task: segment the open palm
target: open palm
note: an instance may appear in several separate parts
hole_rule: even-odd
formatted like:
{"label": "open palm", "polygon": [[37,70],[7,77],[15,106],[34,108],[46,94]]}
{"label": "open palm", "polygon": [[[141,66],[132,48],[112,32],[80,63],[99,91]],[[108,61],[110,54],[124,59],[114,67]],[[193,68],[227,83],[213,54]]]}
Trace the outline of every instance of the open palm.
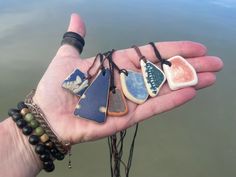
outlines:
{"label": "open palm", "polygon": [[[158,48],[163,58],[168,58],[176,55],[180,55],[186,58],[191,65],[197,70],[199,82],[197,86],[182,89],[175,91],[171,91],[166,83],[163,87],[158,96],[147,100],[143,105],[138,105],[128,101],[128,105],[129,113],[122,117],[108,117],[106,122],[103,125],[89,120],[75,117],[73,114],[75,107],[78,102],[78,98],[61,87],[62,83],[65,79],[75,68],[79,68],[81,71],[86,72],[95,58],[81,59],[77,51],[72,47],[68,45],[63,45],[58,51],[38,85],[34,99],[44,112],[51,126],[61,139],[65,141],[69,141],[74,144],[81,142],[99,139],[113,134],[118,131],[128,128],[138,122],[149,118],[157,114],[167,111],[183,104],[192,99],[196,94],[196,90],[212,85],[216,80],[214,72],[218,71],[223,67],[223,63],[219,58],[211,56],[206,56],[206,49],[203,45],[192,42],[180,41],[178,42],[166,42],[156,43],[157,48]],[[130,69],[136,71],[140,71],[140,66],[138,57],[133,49],[123,49],[115,52],[113,56],[115,63],[121,68]],[[71,20],[68,31],[76,32],[85,37],[85,29],[83,21],[77,14],[73,14]],[[142,54],[154,63],[158,64],[158,61],[154,55],[152,48],[148,45],[140,47]],[[117,87],[121,89],[118,74],[115,76]]]}

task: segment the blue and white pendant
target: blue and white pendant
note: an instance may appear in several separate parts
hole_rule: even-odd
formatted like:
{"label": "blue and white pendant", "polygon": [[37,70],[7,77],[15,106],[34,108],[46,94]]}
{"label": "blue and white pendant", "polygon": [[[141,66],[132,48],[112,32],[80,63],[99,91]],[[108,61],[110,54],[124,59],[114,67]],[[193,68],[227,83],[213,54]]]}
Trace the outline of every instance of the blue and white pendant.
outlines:
{"label": "blue and white pendant", "polygon": [[141,70],[142,70],[144,82],[148,92],[151,97],[156,97],[160,89],[165,82],[166,81],[166,77],[162,70],[160,69],[155,65],[151,62],[147,60],[146,63],[144,60],[140,60]]}
{"label": "blue and white pendant", "polygon": [[135,103],[140,104],[144,103],[147,99],[148,97],[148,93],[146,88],[145,85],[143,77],[141,73],[132,71],[131,70],[127,70],[128,75],[126,77],[125,73],[121,73],[120,76],[121,83],[122,89],[123,92],[126,97],[131,101]]}
{"label": "blue and white pendant", "polygon": [[67,89],[73,93],[78,96],[81,96],[84,92],[88,86],[89,84],[89,83],[84,73],[82,73],[79,69],[75,69],[66,79],[63,83],[62,86],[63,88]]}
{"label": "blue and white pendant", "polygon": [[101,123],[105,122],[107,113],[108,103],[110,84],[110,80],[111,74],[109,69],[105,69],[104,71],[100,71],[89,87],[88,87],[84,93],[81,97],[78,103],[74,112],[74,115],[79,117],[84,118],[95,121],[99,123]]}

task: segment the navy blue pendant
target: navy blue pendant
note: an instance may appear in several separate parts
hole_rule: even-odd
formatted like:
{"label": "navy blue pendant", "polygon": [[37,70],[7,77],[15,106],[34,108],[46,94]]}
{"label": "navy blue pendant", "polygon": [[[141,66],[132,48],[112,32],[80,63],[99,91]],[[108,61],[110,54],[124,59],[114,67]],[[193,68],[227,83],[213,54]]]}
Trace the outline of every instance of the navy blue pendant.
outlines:
{"label": "navy blue pendant", "polygon": [[149,61],[146,61],[140,60],[141,69],[142,71],[145,84],[146,87],[148,92],[151,97],[155,97],[158,93],[161,87],[165,82],[166,81],[166,77],[163,71],[160,69],[155,65]]}
{"label": "navy blue pendant", "polygon": [[143,77],[141,73],[128,70],[128,74],[126,77],[125,73],[121,73],[120,76],[121,83],[122,89],[123,92],[126,97],[130,100],[135,103],[140,104],[144,103],[147,99],[148,97],[148,93],[146,88],[145,85]]}
{"label": "navy blue pendant", "polygon": [[111,74],[109,69],[105,69],[104,71],[100,71],[89,87],[88,87],[84,93],[81,97],[78,103],[74,112],[74,115],[79,117],[84,118],[95,121],[99,123],[101,123],[105,122],[106,118],[108,103],[110,84],[110,80]]}
{"label": "navy blue pendant", "polygon": [[79,69],[75,69],[67,78],[63,83],[62,86],[63,88],[67,89],[73,93],[78,96],[81,96],[84,92],[88,86],[88,80],[86,78],[85,74],[80,71]]}

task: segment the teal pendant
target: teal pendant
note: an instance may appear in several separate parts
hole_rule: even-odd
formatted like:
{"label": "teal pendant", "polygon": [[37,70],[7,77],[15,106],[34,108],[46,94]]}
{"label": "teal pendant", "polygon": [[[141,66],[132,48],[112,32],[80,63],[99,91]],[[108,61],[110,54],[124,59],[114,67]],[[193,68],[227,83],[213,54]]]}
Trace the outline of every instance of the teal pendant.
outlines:
{"label": "teal pendant", "polygon": [[129,70],[127,71],[128,75],[126,77],[125,73],[123,73],[120,74],[120,78],[121,82],[122,90],[125,96],[130,100],[135,103],[140,104],[144,103],[147,99],[148,97],[148,93],[146,88],[145,85],[143,77],[141,73]]}
{"label": "teal pendant", "polygon": [[62,87],[72,92],[73,93],[78,96],[81,96],[84,92],[88,86],[88,81],[84,73],[82,73],[79,69],[75,69],[66,79],[66,80],[63,82]]}
{"label": "teal pendant", "polygon": [[155,97],[158,93],[161,87],[165,82],[166,81],[166,77],[162,70],[160,69],[155,65],[149,61],[144,62],[146,61],[141,60],[140,62],[141,68],[142,71],[145,84],[146,87],[148,92],[151,97]]}
{"label": "teal pendant", "polygon": [[107,113],[108,103],[110,84],[110,80],[111,74],[109,69],[105,69],[104,71],[100,71],[89,87],[88,87],[84,93],[81,97],[78,103],[74,112],[74,115],[79,117],[84,118],[95,121],[99,123],[101,123],[105,122]]}

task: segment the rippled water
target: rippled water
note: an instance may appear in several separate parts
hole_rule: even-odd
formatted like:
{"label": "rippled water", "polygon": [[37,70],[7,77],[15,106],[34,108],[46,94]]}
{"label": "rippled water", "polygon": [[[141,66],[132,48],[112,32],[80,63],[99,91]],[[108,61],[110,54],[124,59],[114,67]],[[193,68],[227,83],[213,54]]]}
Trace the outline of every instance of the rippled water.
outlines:
{"label": "rippled water", "polygon": [[[14,106],[17,101],[23,99],[30,89],[35,87],[57,49],[62,35],[66,29],[70,13],[78,11],[85,20],[87,28],[86,46],[83,57],[94,56],[99,51],[107,51],[112,47],[117,49],[129,47],[133,44],[141,45],[151,41],[184,40],[191,40],[203,43],[209,48],[209,55],[218,55],[224,60],[225,68],[218,76],[218,81],[214,86],[199,92],[197,98],[184,106],[167,113],[158,116],[141,124],[136,144],[131,176],[168,177],[236,177],[236,143],[235,139],[236,129],[236,98],[235,94],[236,86],[235,71],[236,61],[235,57],[236,23],[236,0],[208,0],[204,1],[184,0],[168,0],[164,1],[156,0],[126,0],[115,1],[95,0],[91,1],[79,0],[62,1],[62,0],[23,1],[11,0],[6,1],[0,0],[0,108],[0,117],[4,120],[8,108]],[[81,144],[75,147],[73,151],[73,169],[69,171],[66,167],[67,161],[58,164],[55,172],[51,174],[40,173],[40,177],[55,176],[59,177],[70,176],[84,176],[88,177],[99,176],[109,176],[109,170],[108,149],[105,139],[97,142]]]}

